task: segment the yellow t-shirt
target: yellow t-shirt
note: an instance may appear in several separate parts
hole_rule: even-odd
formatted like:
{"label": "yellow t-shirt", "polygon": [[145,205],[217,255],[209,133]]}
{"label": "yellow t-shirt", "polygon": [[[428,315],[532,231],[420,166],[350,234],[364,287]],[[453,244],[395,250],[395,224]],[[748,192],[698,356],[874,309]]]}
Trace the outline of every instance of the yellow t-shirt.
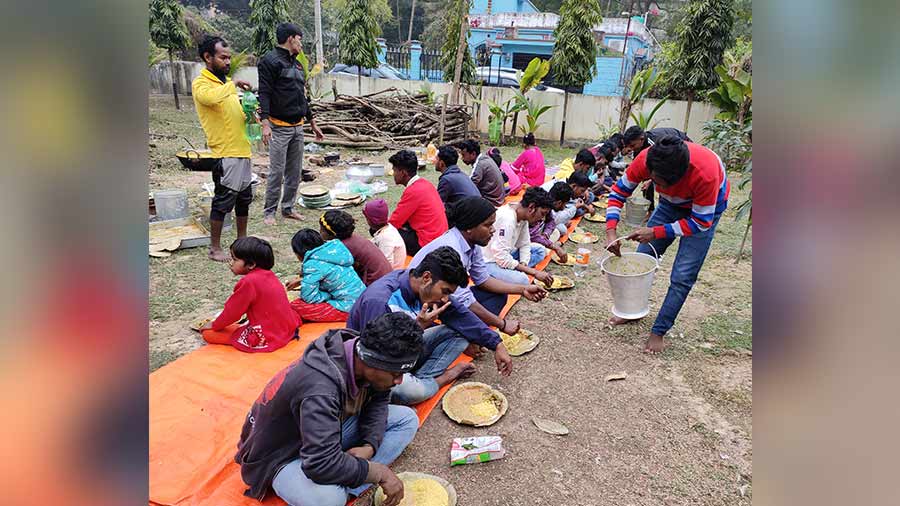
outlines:
{"label": "yellow t-shirt", "polygon": [[234,83],[229,79],[224,83],[207,69],[203,69],[200,74],[192,83],[192,90],[193,98],[200,122],[207,138],[207,145],[216,157],[229,158],[251,158],[251,147],[245,133],[245,118]]}
{"label": "yellow t-shirt", "polygon": [[565,158],[560,164],[560,168],[554,176],[555,179],[562,181],[566,180],[571,176],[574,171],[574,158]]}

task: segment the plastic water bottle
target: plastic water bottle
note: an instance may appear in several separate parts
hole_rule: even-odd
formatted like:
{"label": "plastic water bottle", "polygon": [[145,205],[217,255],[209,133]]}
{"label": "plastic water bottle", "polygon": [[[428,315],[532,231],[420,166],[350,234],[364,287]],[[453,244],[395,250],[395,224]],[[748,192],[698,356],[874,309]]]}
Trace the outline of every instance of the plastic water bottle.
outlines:
{"label": "plastic water bottle", "polygon": [[573,272],[575,276],[580,278],[584,276],[589,268],[590,256],[591,251],[587,248],[579,247],[575,256],[575,263],[573,266]]}
{"label": "plastic water bottle", "polygon": [[242,109],[245,115],[245,121],[246,125],[245,134],[248,140],[252,143],[261,140],[262,136],[261,126],[257,120],[256,115],[256,111],[258,107],[258,100],[254,93],[250,91],[245,91],[241,98]]}

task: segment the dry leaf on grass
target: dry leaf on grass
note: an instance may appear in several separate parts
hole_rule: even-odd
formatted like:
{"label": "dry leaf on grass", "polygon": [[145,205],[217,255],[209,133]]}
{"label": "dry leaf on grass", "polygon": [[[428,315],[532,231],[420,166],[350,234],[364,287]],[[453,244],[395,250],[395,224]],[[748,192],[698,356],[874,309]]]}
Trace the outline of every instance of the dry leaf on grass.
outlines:
{"label": "dry leaf on grass", "polygon": [[554,435],[566,435],[570,432],[568,428],[560,423],[551,420],[536,418],[532,418],[532,422],[537,428],[546,433]]}
{"label": "dry leaf on grass", "polygon": [[621,373],[610,374],[605,377],[605,381],[623,380],[627,378],[627,373],[623,372]]}

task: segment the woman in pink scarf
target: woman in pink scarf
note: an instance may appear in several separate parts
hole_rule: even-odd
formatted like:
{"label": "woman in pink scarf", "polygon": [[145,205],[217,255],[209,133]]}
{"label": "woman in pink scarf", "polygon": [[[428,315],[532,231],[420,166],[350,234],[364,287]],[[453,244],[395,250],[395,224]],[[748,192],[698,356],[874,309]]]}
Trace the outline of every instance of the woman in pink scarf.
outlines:
{"label": "woman in pink scarf", "polygon": [[522,182],[531,186],[539,186],[543,184],[545,180],[545,162],[544,157],[541,151],[535,144],[535,139],[533,133],[528,133],[523,138],[524,150],[512,164]]}

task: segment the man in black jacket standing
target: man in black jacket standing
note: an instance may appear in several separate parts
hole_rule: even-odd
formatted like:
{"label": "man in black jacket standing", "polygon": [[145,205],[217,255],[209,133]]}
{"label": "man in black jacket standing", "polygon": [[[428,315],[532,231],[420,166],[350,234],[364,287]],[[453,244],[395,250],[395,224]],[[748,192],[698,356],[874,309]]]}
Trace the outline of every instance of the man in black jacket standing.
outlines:
{"label": "man in black jacket standing", "polygon": [[344,506],[349,495],[358,496],[371,485],[381,486],[387,497],[384,505],[395,506],[403,497],[403,484],[388,467],[412,440],[418,430],[418,418],[415,411],[405,406],[389,405],[390,392],[417,363],[423,348],[422,328],[404,313],[388,313],[368,323],[361,333],[348,329],[329,330],[310,345],[302,356],[272,378],[253,405],[244,424],[235,460],[241,467],[242,480],[250,487],[244,494],[262,501],[270,489],[291,506]]}
{"label": "man in black jacket standing", "polygon": [[[291,23],[281,23],[276,28],[277,46],[266,54],[258,63],[260,117],[262,125],[263,140],[269,147],[270,160],[264,209],[264,222],[269,225],[275,225],[275,215],[280,202],[282,215],[287,219],[302,220],[302,216],[292,210],[301,176],[303,157],[303,124],[307,120],[318,141],[324,137],[315,122],[306,95],[306,77],[296,57],[302,50],[302,33],[299,27]],[[311,173],[303,172],[303,182],[315,179]]]}

